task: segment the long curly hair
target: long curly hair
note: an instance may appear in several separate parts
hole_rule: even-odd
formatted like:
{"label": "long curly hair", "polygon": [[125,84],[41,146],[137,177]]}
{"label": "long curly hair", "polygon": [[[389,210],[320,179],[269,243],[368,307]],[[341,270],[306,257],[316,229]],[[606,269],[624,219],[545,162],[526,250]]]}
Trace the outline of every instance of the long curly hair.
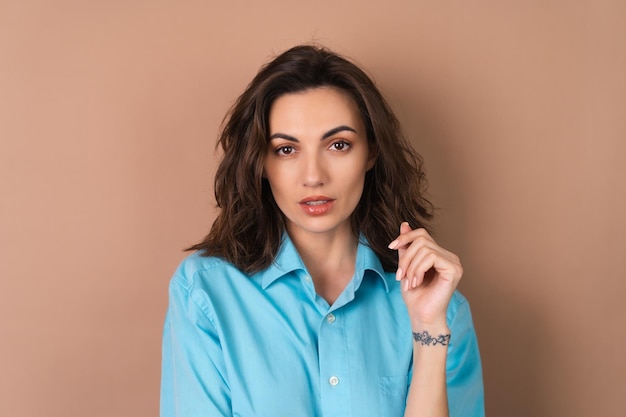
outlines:
{"label": "long curly hair", "polygon": [[269,130],[268,121],[271,104],[282,95],[322,87],[333,87],[348,93],[358,106],[365,127],[369,146],[377,153],[375,164],[366,174],[362,196],[351,218],[354,235],[363,234],[387,271],[394,271],[397,267],[397,252],[386,247],[398,234],[400,222],[408,221],[412,228],[421,227],[428,228],[428,221],[433,217],[433,206],[425,197],[426,182],[422,167],[422,159],[403,136],[398,120],[372,80],[356,65],[340,55],[322,47],[310,45],[300,45],[287,50],[262,67],[226,115],[217,145],[222,150],[223,156],[216,173],[214,184],[215,197],[220,211],[209,232],[202,242],[192,246],[187,250],[201,250],[203,255],[221,257],[249,275],[267,268],[275,259],[286,226],[284,216],[275,202],[268,182],[263,176],[263,166],[268,144]]}

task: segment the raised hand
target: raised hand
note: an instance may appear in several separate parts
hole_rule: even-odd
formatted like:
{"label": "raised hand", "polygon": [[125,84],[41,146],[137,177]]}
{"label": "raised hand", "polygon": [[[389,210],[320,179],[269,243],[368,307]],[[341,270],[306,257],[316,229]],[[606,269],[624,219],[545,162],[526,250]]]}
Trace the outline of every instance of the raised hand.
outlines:
{"label": "raised hand", "polygon": [[400,234],[394,241],[389,244],[389,248],[398,250],[399,260],[396,279],[401,281],[403,298],[409,313],[413,329],[417,332],[430,329],[441,329],[446,328],[446,314],[448,305],[454,291],[462,277],[463,269],[457,256],[439,246],[424,228],[412,230],[406,221],[400,225]]}

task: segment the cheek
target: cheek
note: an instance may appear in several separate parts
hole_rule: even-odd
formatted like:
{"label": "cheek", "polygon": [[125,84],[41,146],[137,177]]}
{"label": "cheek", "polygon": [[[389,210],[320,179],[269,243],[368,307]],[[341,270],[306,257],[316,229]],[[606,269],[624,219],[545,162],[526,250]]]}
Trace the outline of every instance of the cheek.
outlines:
{"label": "cheek", "polygon": [[277,171],[275,166],[270,162],[266,159],[263,166],[262,172],[263,178],[265,178],[271,186],[273,186],[277,177],[278,179],[280,174]]}
{"label": "cheek", "polygon": [[276,200],[287,192],[289,188],[287,183],[289,176],[284,173],[282,173],[275,169],[269,168],[271,169],[265,169],[264,172],[265,177],[270,187],[272,194]]}
{"label": "cheek", "polygon": [[350,164],[345,164],[340,167],[341,171],[340,175],[344,178],[354,186],[362,186],[365,178],[367,167],[361,161]]}

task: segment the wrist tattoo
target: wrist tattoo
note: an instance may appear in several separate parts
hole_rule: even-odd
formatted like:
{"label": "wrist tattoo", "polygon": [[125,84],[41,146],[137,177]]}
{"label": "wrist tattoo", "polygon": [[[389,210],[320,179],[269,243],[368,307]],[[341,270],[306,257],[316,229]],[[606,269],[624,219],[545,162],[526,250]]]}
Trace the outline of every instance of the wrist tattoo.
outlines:
{"label": "wrist tattoo", "polygon": [[420,333],[413,332],[413,338],[416,342],[420,342],[422,346],[423,345],[438,345],[447,346],[449,343],[451,338],[451,334],[441,334],[436,337],[432,337],[427,330]]}

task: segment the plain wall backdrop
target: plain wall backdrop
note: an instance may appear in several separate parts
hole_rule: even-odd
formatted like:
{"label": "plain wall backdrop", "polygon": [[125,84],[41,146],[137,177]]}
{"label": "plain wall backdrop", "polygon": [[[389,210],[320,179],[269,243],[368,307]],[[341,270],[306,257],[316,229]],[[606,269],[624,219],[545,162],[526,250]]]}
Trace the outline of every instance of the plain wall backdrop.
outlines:
{"label": "plain wall backdrop", "polygon": [[489,416],[623,416],[626,379],[626,314],[621,304],[626,288],[626,162],[626,1],[410,1],[406,0],[344,1],[90,1],[0,0],[0,417],[153,416],[158,414],[161,332],[166,308],[168,283],[185,247],[202,239],[215,216],[211,179],[216,166],[215,141],[223,115],[263,63],[293,44],[317,41],[353,58],[370,72],[396,111],[414,145],[424,157],[432,201],[438,206],[437,236],[440,243],[461,256],[466,272],[460,288],[472,305],[484,366],[487,411]]}

